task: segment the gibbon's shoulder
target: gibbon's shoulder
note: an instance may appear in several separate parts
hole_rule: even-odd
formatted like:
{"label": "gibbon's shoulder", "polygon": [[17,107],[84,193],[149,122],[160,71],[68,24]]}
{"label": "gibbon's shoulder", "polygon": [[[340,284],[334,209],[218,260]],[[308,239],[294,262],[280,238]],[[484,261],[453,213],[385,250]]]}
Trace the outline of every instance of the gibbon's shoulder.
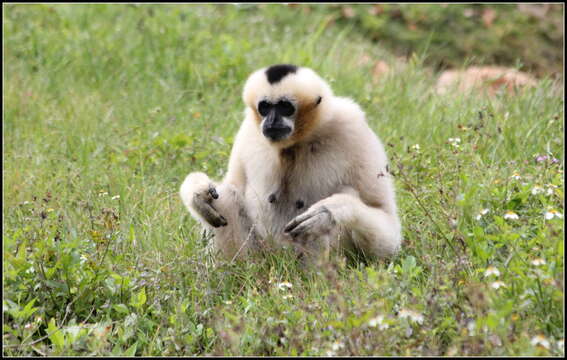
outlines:
{"label": "gibbon's shoulder", "polygon": [[362,109],[359,104],[352,99],[347,97],[340,97],[334,96],[332,100],[329,105],[328,113],[334,121],[347,122],[353,124],[361,122],[366,123],[366,118],[365,113]]}
{"label": "gibbon's shoulder", "polygon": [[365,113],[362,109],[353,99],[345,97],[333,97],[333,98],[329,105],[325,115],[326,119],[323,119],[323,123],[326,123],[332,127],[335,133],[355,135],[361,135],[360,132],[368,132],[369,128],[366,119]]}
{"label": "gibbon's shoulder", "polygon": [[359,105],[355,101],[350,98],[342,97],[335,97],[329,109],[328,117],[323,121],[319,130],[322,136],[333,141],[345,151],[350,153],[367,154],[364,158],[368,156],[379,158],[379,162],[385,161],[384,155],[384,148],[378,136],[372,129],[367,122],[365,113]]}

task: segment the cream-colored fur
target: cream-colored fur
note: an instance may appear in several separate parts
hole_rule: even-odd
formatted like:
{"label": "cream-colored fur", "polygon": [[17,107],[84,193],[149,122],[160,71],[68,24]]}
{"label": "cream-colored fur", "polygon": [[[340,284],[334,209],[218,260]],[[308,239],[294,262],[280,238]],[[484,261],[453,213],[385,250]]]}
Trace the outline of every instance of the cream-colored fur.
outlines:
{"label": "cream-colored fur", "polygon": [[[235,139],[226,176],[218,185],[202,173],[189,174],[181,187],[181,198],[192,215],[215,232],[214,246],[228,258],[243,256],[270,240],[277,244],[292,244],[312,257],[325,256],[331,248],[356,249],[370,257],[386,257],[395,254],[401,246],[401,226],[398,218],[393,183],[386,170],[387,160],[383,145],[367,124],[364,113],[357,104],[348,98],[336,97],[326,83],[310,69],[299,67],[297,72],[288,74],[279,82],[271,84],[266,80],[265,69],[260,69],[250,76],[244,88],[243,98],[246,105],[245,118]],[[294,132],[289,139],[271,143],[262,133],[256,106],[261,99],[276,100],[282,96],[299,104],[299,113]],[[194,201],[201,198],[226,220],[227,225],[213,228],[197,210]],[[212,185],[216,188],[219,198],[206,197]],[[285,233],[286,225],[295,229],[289,233]],[[319,96],[323,100],[316,105]]]}

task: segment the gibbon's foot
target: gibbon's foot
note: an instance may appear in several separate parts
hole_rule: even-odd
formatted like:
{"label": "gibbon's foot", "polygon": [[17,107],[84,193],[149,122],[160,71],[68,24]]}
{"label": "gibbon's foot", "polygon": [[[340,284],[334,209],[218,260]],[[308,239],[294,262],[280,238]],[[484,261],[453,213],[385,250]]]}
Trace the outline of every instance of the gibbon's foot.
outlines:
{"label": "gibbon's foot", "polygon": [[328,234],[333,229],[336,224],[336,222],[330,210],[325,206],[321,206],[310,209],[304,213],[296,217],[285,226],[284,232],[292,236],[293,240],[296,241],[302,242],[312,236],[318,236]]}
{"label": "gibbon's foot", "polygon": [[219,198],[218,192],[215,187],[211,183],[208,188],[201,192],[196,192],[193,197],[193,205],[195,209],[209,224],[216,228],[226,226],[227,222],[225,218],[216,210],[212,204],[214,199],[215,200]]}

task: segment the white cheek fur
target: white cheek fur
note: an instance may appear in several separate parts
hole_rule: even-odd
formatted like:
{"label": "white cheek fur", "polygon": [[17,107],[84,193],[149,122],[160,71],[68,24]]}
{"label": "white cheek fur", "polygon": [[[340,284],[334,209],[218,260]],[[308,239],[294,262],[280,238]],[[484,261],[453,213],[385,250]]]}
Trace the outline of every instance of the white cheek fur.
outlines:
{"label": "white cheek fur", "polygon": [[294,123],[293,118],[291,118],[283,117],[283,121],[285,125],[290,127],[291,129],[291,133],[289,134],[293,133],[294,127]]}

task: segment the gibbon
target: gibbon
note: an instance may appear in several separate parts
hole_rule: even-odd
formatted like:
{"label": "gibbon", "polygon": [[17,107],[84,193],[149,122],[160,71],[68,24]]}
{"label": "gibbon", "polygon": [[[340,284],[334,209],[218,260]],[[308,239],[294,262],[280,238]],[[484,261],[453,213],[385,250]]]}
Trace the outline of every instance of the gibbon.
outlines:
{"label": "gibbon", "polygon": [[190,173],[180,187],[180,197],[192,216],[214,232],[213,247],[230,260],[241,257],[270,243],[278,245],[291,244],[303,259],[326,260],[331,249],[338,248],[370,258],[384,258],[395,254],[401,246],[401,226],[397,213],[394,186],[391,177],[387,175],[387,158],[383,145],[366,122],[364,113],[356,103],[348,98],[335,96],[327,83],[309,68],[280,64],[261,69],[251,74],[244,87],[245,118],[236,136],[230,157],[226,176],[219,184],[201,172]]}

